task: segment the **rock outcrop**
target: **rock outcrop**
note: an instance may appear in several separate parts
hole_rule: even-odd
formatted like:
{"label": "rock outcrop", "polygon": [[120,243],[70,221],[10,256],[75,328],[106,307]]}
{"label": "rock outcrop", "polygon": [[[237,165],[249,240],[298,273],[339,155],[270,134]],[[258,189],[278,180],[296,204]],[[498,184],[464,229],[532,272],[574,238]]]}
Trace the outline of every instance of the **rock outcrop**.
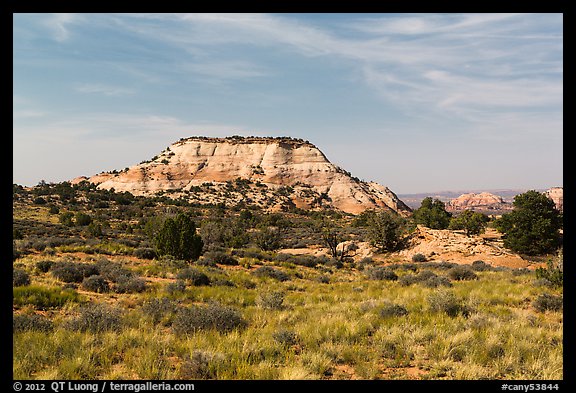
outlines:
{"label": "rock outcrop", "polygon": [[151,159],[123,170],[103,173],[90,177],[87,181],[97,184],[99,188],[130,192],[135,195],[149,195],[168,194],[172,197],[182,197],[197,203],[252,204],[267,209],[285,209],[292,206],[305,209],[328,207],[355,214],[368,209],[383,209],[392,210],[404,215],[409,214],[410,210],[395,194],[386,187],[373,182],[367,183],[353,177],[346,171],[331,163],[319,149],[311,143],[300,139],[287,138],[235,137],[222,138],[192,137],[179,140]]}
{"label": "rock outcrop", "polygon": [[486,211],[501,211],[512,210],[513,206],[505,201],[502,197],[486,192],[479,193],[469,193],[463,194],[456,198],[449,201],[446,205],[446,211],[461,211],[465,210]]}
{"label": "rock outcrop", "polygon": [[563,187],[553,187],[546,191],[546,195],[554,202],[557,209],[561,212],[563,212]]}

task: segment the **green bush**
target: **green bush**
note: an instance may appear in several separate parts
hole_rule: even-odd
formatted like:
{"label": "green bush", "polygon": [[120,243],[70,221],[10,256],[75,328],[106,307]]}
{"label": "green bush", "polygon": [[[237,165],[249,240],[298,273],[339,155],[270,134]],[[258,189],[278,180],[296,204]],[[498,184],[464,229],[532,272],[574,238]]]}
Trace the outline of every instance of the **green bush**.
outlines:
{"label": "green bush", "polygon": [[530,255],[541,255],[556,251],[562,245],[562,235],[560,231],[563,226],[562,215],[555,207],[555,203],[543,193],[532,190],[514,197],[514,210],[509,213],[503,214],[501,218],[495,221],[494,226],[503,234],[504,246],[515,252]]}
{"label": "green bush", "polygon": [[207,252],[202,258],[208,261],[212,261],[216,264],[227,265],[232,265],[234,266],[239,264],[237,259],[229,255],[224,252],[218,251],[210,251],[212,252]]}
{"label": "green bush", "polygon": [[190,261],[194,261],[198,259],[202,252],[203,242],[201,238],[196,232],[196,225],[189,214],[182,213],[174,218],[167,218],[158,232],[155,237],[155,244],[158,255],[170,255],[176,258]]}
{"label": "green bush", "polygon": [[172,327],[177,334],[192,334],[199,330],[208,330],[213,329],[222,332],[227,332],[236,329],[242,329],[248,325],[237,310],[214,303],[211,303],[206,306],[192,306],[188,308],[181,308],[176,315]]}

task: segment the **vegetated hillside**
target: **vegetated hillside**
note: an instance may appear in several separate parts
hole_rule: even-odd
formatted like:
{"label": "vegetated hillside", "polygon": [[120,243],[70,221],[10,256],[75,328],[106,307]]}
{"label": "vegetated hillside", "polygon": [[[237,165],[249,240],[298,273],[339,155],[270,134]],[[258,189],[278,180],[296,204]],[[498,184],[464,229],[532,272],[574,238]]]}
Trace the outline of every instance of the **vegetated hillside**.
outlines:
{"label": "vegetated hillside", "polygon": [[373,182],[363,182],[331,163],[319,149],[308,141],[290,138],[244,137],[235,136],[224,138],[192,137],[183,139],[173,144],[152,159],[122,170],[103,173],[87,178],[77,178],[73,182],[84,180],[97,184],[99,188],[130,192],[135,195],[155,195],[168,193],[176,197],[183,197],[191,202],[234,205],[253,205],[269,210],[287,210],[294,207],[305,209],[318,208],[332,208],[351,213],[358,213],[367,209],[379,208],[409,215],[410,210],[389,188]]}
{"label": "vegetated hillside", "polygon": [[[369,247],[370,231],[365,215],[355,216],[334,210],[314,211],[296,209],[288,213],[263,212],[257,208],[227,208],[222,205],[191,204],[185,199],[137,196],[100,189],[86,182],[72,186],[68,183],[40,185],[29,189],[14,185],[13,310],[13,371],[15,379],[448,379],[519,379],[550,380],[563,378],[563,343],[562,288],[552,276],[537,275],[533,269],[499,266],[490,262],[473,238],[461,252],[454,243],[460,238],[445,231],[412,231],[412,246],[422,247],[425,241],[438,248],[407,248],[405,253],[382,253]],[[194,262],[157,254],[155,240],[164,223],[184,212],[193,219],[204,242],[203,255]],[[355,243],[359,248],[348,247],[347,255],[331,255],[326,241],[334,236],[344,251],[344,244]],[[438,241],[449,237],[454,260],[443,260]],[[469,259],[477,246],[476,260]]]}

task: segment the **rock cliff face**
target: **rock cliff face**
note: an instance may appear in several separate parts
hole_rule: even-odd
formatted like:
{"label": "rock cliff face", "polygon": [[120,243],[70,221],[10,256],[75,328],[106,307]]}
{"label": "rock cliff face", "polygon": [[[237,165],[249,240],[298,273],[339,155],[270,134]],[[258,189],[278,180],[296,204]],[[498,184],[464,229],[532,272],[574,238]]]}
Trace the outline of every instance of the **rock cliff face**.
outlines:
{"label": "rock cliff face", "polygon": [[563,212],[563,187],[553,187],[546,191],[546,195],[554,202],[557,209],[561,212]]}
{"label": "rock cliff face", "polygon": [[380,184],[363,182],[353,177],[347,172],[331,163],[317,147],[307,141],[289,138],[237,137],[220,138],[192,137],[177,141],[152,159],[122,170],[98,174],[86,179],[102,188],[129,192],[135,195],[149,195],[170,193],[172,197],[183,197],[199,203],[254,204],[267,209],[285,209],[291,206],[302,208],[329,207],[355,214],[371,208],[392,210],[407,216],[411,210],[392,192]]}
{"label": "rock cliff face", "polygon": [[497,211],[510,210],[513,208],[512,204],[505,202],[503,198],[499,196],[486,192],[479,193],[471,193],[463,194],[456,198],[449,201],[446,205],[446,210],[449,211],[475,210],[486,211]]}

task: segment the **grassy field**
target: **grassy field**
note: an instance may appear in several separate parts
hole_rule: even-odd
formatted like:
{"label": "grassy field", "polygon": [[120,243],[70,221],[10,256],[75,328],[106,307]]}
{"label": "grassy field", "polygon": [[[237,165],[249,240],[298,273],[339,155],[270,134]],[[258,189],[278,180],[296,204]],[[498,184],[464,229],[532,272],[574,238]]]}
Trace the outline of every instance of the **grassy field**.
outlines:
{"label": "grassy field", "polygon": [[[297,258],[255,248],[250,236],[259,231],[258,225],[277,226],[280,219],[289,221],[281,239],[286,248],[304,248],[320,244],[312,222],[320,217],[317,212],[277,216],[175,204],[94,190],[82,191],[63,185],[38,188],[35,193],[14,187],[13,317],[13,373],[15,379],[112,379],[228,379],[329,379],[462,379],[551,380],[563,378],[563,338],[562,287],[537,277],[532,270],[489,267],[483,264],[460,266],[438,260],[408,263],[381,255],[377,258],[336,263],[329,258]],[[149,234],[156,217],[174,214],[182,210],[191,211],[200,223],[205,244],[214,248],[193,264],[149,254],[153,251]],[[362,240],[362,228],[349,225],[354,218],[325,213],[355,239]],[[71,212],[77,221],[80,213],[89,214],[92,222],[84,227],[61,219],[64,212]],[[210,238],[209,233],[227,236],[229,245]],[[40,206],[32,200],[40,194],[44,200]]]}
{"label": "grassy field", "polygon": [[[420,284],[402,285],[402,277],[415,271],[395,268],[399,280],[375,280],[355,269],[318,269],[299,266],[273,266],[290,277],[285,282],[252,274],[258,267],[194,267],[210,278],[211,285],[185,285],[184,290],[174,290],[177,271],[164,278],[154,275],[147,276],[147,289],[140,293],[97,293],[81,289],[61,292],[62,283],[49,273],[39,273],[35,266],[42,256],[18,259],[18,268],[31,272],[31,285],[14,288],[16,316],[38,315],[51,323],[49,327],[33,322],[13,333],[14,360],[13,369],[15,379],[390,379],[562,379],[562,311],[538,310],[533,303],[543,293],[561,294],[561,290],[534,285],[534,274],[510,270],[477,272],[477,280],[452,281],[452,287],[430,288]],[[181,310],[193,308],[205,309],[213,306],[212,314],[201,315],[190,322]],[[144,271],[153,261],[125,261],[115,258],[117,264]],[[65,300],[37,301],[42,289],[55,291]],[[229,326],[217,318],[231,314],[243,322]],[[91,304],[105,305],[96,316],[85,315]],[[446,269],[430,267],[417,270],[446,275]],[[95,318],[111,320],[107,326],[92,326]],[[21,292],[27,287],[32,293],[23,301]],[[102,257],[78,259],[88,263]],[[275,263],[263,261],[262,265],[271,266]]]}

